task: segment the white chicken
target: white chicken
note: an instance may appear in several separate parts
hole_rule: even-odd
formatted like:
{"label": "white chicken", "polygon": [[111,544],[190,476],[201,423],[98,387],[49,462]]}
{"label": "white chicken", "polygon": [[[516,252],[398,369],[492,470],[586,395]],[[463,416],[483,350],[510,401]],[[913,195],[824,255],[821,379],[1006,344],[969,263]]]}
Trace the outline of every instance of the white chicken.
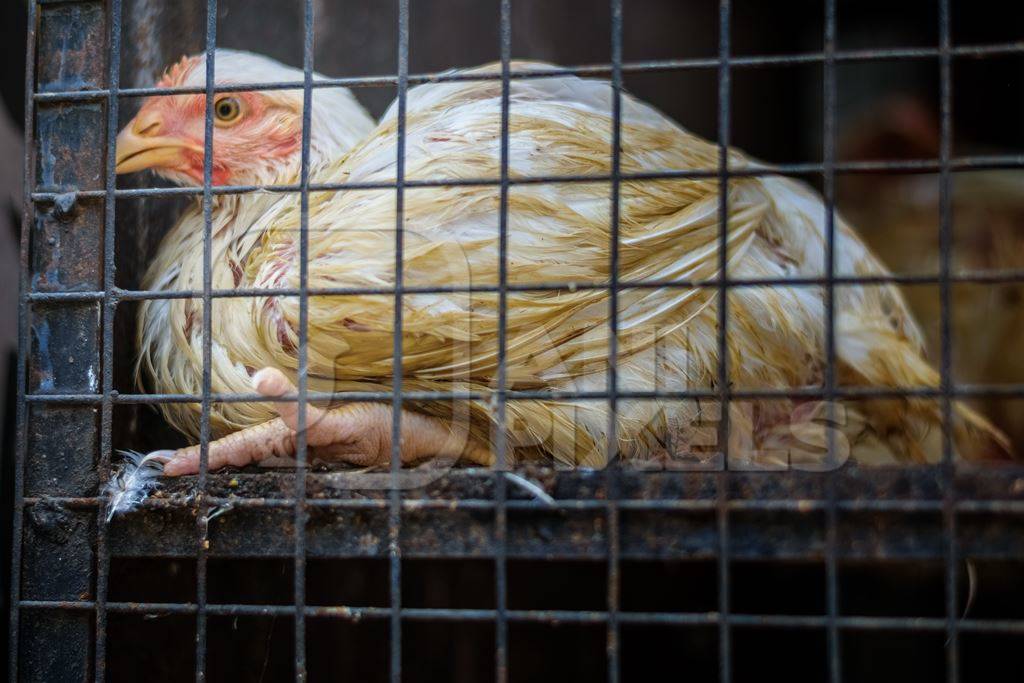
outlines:
{"label": "white chicken", "polygon": [[[708,177],[624,180],[620,187],[618,327],[618,389],[625,392],[697,392],[702,397],[624,398],[618,402],[615,450],[627,459],[653,461],[713,454],[718,401],[717,291],[714,286],[627,286],[638,281],[714,282],[719,276],[719,149],[624,93],[621,110],[621,171],[627,175],[670,170],[706,170]],[[510,391],[605,392],[609,362],[608,290],[611,236],[612,88],[605,81],[542,75],[510,82],[508,240],[507,372]],[[497,385],[499,187],[472,183],[404,189],[404,286],[415,288],[485,287],[486,291],[405,294],[402,301],[403,391],[472,392],[478,400],[418,401],[402,411],[402,461],[445,455],[490,464],[496,430],[505,428],[514,459],[549,458],[572,465],[602,465],[607,454],[607,400],[510,399],[507,425],[495,425],[492,395]],[[941,454],[941,408],[934,398],[890,397],[842,401],[830,423],[821,400],[788,397],[730,401],[730,464],[820,464],[827,430],[833,428],[844,454],[868,462],[935,461]],[[808,284],[731,287],[728,296],[728,371],[731,391],[820,387],[825,364],[825,289]],[[825,269],[825,208],[817,193],[795,180],[771,174],[733,177],[727,186],[729,279],[821,278]],[[500,177],[501,82],[491,80],[431,83],[408,90],[405,127],[405,178],[408,182]],[[840,385],[890,390],[938,387],[939,375],[924,357],[920,334],[897,288],[886,284],[835,287],[836,377]],[[347,189],[309,194],[309,286],[315,288],[390,288],[395,284],[395,189]],[[299,296],[215,298],[212,311],[212,391],[279,396],[293,392],[298,364]],[[213,288],[297,289],[299,284],[300,196],[294,193],[217,194],[213,211]],[[308,299],[308,389],[323,392],[389,390],[392,376],[393,295],[311,295]],[[298,182],[302,91],[219,93],[214,104],[213,168],[215,184],[277,184]],[[310,182],[393,184],[396,180],[396,106],[375,125],[347,90],[317,88],[313,94]],[[118,173],[150,168],[179,183],[202,182],[204,94],[149,98],[118,139]],[[196,299],[163,299],[144,302],[139,319],[139,374],[154,391],[199,394],[202,388],[202,308]],[[286,401],[214,404],[209,466],[240,465],[294,452],[297,403]],[[308,441],[316,456],[366,465],[387,464],[391,454],[391,407],[385,403],[344,403],[309,408]],[[198,201],[166,237],[144,283],[157,291],[202,288],[203,218]],[[1010,451],[1003,435],[980,416],[957,402],[953,427],[957,452],[965,458],[1003,457]],[[302,81],[302,73],[251,53],[217,51],[217,83]],[[877,277],[887,270],[838,215],[835,221],[836,274]],[[205,85],[205,57],[199,54],[173,67],[159,85]],[[172,424],[191,436],[198,434],[199,413],[196,405],[168,404],[161,409]],[[166,474],[196,472],[200,450],[195,446],[167,453]],[[533,176],[603,176],[589,182],[515,182]],[[764,167],[733,150],[728,167],[742,172]],[[512,68],[542,72],[549,66],[517,61]],[[565,287],[528,290],[530,284],[553,282]],[[463,73],[494,73],[494,64]]]}

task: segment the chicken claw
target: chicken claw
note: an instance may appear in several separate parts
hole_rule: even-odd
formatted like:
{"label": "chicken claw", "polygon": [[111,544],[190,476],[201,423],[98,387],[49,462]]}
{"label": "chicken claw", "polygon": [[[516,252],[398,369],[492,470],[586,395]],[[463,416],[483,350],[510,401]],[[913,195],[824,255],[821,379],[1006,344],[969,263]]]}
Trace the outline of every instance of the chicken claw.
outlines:
{"label": "chicken claw", "polygon": [[[306,415],[306,435],[311,454],[323,459],[336,460],[362,466],[388,466],[391,459],[392,407],[384,403],[360,402],[326,410],[307,404]],[[279,417],[261,424],[230,434],[209,444],[208,466],[211,471],[227,465],[244,466],[272,457],[295,457],[298,423],[298,404],[292,400],[273,403]],[[491,454],[487,449],[471,442],[463,431],[456,430],[438,418],[403,409],[401,420],[401,457],[404,464],[432,457],[462,459],[483,465],[491,464]],[[280,397],[296,393],[296,389],[285,375],[277,368],[263,368],[252,377],[254,390],[267,397]],[[198,473],[201,446],[193,445],[173,452],[163,471],[165,475],[174,476]]]}

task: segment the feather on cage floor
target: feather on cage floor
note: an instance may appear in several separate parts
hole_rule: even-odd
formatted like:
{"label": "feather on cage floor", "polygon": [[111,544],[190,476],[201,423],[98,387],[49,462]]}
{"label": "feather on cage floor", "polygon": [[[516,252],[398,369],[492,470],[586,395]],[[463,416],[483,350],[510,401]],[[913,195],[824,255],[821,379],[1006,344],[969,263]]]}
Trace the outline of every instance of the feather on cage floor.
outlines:
{"label": "feather on cage floor", "polygon": [[118,452],[126,459],[107,483],[104,492],[108,497],[108,508],[106,520],[109,523],[116,514],[135,510],[159,485],[159,478],[162,474],[167,457],[158,451],[145,456],[137,451],[123,450]]}

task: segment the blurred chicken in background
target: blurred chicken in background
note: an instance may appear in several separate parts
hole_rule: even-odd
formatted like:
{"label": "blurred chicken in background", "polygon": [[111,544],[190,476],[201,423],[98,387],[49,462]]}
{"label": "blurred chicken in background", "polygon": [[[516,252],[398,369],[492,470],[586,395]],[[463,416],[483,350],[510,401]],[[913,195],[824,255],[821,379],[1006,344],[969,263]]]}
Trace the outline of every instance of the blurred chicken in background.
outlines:
{"label": "blurred chicken in background", "polygon": [[[937,174],[893,174],[850,174],[837,181],[838,207],[895,274],[936,276],[940,265],[939,231],[940,182]],[[998,279],[998,272],[1024,269],[1024,171],[984,170],[955,172],[951,179],[952,235],[951,269],[958,274],[985,272]],[[953,283],[951,313],[953,374],[955,382],[973,384],[1020,383],[1024,378],[1024,361],[1017,349],[1024,334],[1024,284],[1018,282]],[[882,104],[851,118],[839,135],[840,157],[850,160],[937,159],[939,155],[939,123],[936,112],[919,96],[901,95],[885,98]],[[930,358],[936,363],[941,356],[941,312],[937,284],[903,286],[903,291],[924,332]],[[995,397],[979,398],[974,405],[1006,432],[1017,447],[1024,443],[1024,401]]]}

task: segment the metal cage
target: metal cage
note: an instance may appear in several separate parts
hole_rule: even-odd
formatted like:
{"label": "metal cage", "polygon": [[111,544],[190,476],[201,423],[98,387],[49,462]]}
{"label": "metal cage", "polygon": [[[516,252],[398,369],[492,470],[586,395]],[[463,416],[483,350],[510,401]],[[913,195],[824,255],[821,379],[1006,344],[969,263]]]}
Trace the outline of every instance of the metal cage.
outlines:
{"label": "metal cage", "polygon": [[[494,470],[456,469],[424,488],[366,493],[349,489],[331,473],[309,471],[304,433],[300,431],[296,472],[217,476],[207,471],[211,403],[257,398],[212,394],[210,335],[205,333],[203,391],[199,396],[136,394],[118,374],[115,343],[127,331],[117,310],[151,297],[191,297],[203,301],[203,330],[211,330],[211,302],[218,297],[257,296],[262,290],[215,290],[211,284],[211,198],[256,188],[213,186],[210,147],[214,93],[251,86],[213,87],[214,58],[208,59],[206,90],[121,86],[124,41],[125,0],[28,0],[25,192],[21,255],[16,470],[10,644],[10,680],[108,679],[110,658],[143,655],[117,653],[109,622],[119,616],[180,618],[194,638],[194,676],[207,678],[211,622],[217,618],[280,617],[293,622],[294,679],[306,681],[313,652],[309,634],[312,620],[386,624],[387,676],[394,681],[417,674],[404,659],[413,625],[476,624],[493,632],[493,677],[507,681],[526,654],[510,647],[510,629],[529,624],[587,626],[604,632],[575,654],[597,661],[609,681],[622,679],[623,631],[635,627],[692,629],[706,634],[718,681],[738,680],[737,632],[807,631],[823,638],[816,650],[828,681],[843,680],[847,633],[928,633],[940,638],[945,680],[962,681],[961,641],[976,634],[999,638],[1024,636],[1024,610],[1003,618],[963,617],[966,560],[1019,561],[1024,555],[1024,468],[968,466],[953,460],[951,431],[944,428],[942,465],[879,470],[847,466],[834,472],[638,471],[615,462],[603,471],[519,470],[546,491],[538,498],[510,479],[504,438],[499,436]],[[1024,398],[1024,384],[960,385],[951,376],[950,305],[954,283],[1024,283],[1024,271],[953,273],[950,182],[957,170],[1024,168],[1021,153],[956,156],[953,145],[953,60],[1024,54],[1022,42],[953,45],[950,0],[936,0],[938,33],[925,47],[844,50],[837,47],[837,0],[824,0],[821,51],[740,57],[731,49],[733,2],[718,0],[717,56],[627,62],[623,54],[623,0],[610,0],[608,61],[551,72],[517,72],[512,66],[512,0],[498,0],[500,72],[489,76],[410,72],[410,1],[397,0],[395,73],[313,81],[314,35],[323,2],[301,2],[303,82],[258,85],[262,89],[303,88],[305,100],[301,179],[297,185],[271,189],[302,194],[301,287],[268,292],[301,298],[299,424],[305,424],[306,381],[309,295],[382,294],[395,296],[395,331],[402,330],[402,296],[412,293],[453,291],[403,285],[403,197],[407,189],[465,184],[496,186],[501,200],[499,283],[472,290],[494,292],[499,299],[499,370],[495,409],[503,422],[506,402],[548,396],[505,387],[505,317],[508,195],[515,184],[607,181],[611,189],[610,282],[598,286],[610,291],[610,326],[617,331],[617,293],[625,287],[706,287],[717,292],[719,358],[727,358],[728,291],[737,287],[820,286],[826,290],[826,380],[819,389],[747,392],[730,388],[727,363],[720,362],[717,389],[673,394],[731,400],[795,395],[831,399],[913,395],[940,401],[948,424],[954,397]],[[826,277],[773,281],[620,282],[618,275],[619,185],[624,180],[690,177],[729,178],[750,173],[814,176],[820,181],[827,208]],[[940,388],[870,391],[839,387],[835,375],[834,288],[845,284],[936,284],[942,305]],[[933,275],[856,278],[833,273],[836,175],[874,172],[939,174],[941,269]],[[609,78],[615,91],[609,177],[508,177],[509,82],[561,74]],[[937,62],[942,148],[938,158],[912,161],[839,161],[836,154],[837,66],[912,59]],[[717,86],[718,168],[636,175],[620,172],[620,100],[624,75],[689,71],[712,72]],[[501,80],[501,177],[405,181],[403,173],[406,92],[414,84],[469,78]],[[735,71],[810,64],[822,69],[822,160],[740,172],[729,168],[726,150],[733,140],[730,102]],[[312,289],[307,286],[309,192],[392,188],[397,198],[396,287],[378,290]],[[107,524],[102,495],[118,434],[116,410],[168,401],[201,403],[203,448],[199,477],[173,482],[141,512]],[[314,184],[308,173],[311,92],[329,86],[396,89],[398,113],[398,173],[396,184]],[[124,98],[199,91],[206,95],[205,181],[202,188],[117,187],[113,149]],[[122,286],[116,276],[118,244],[145,237],[118,234],[119,213],[151,217],[168,206],[139,209],[135,202],[199,195],[206,216],[204,287],[194,292],[157,293]],[[941,567],[941,609],[932,616],[864,613],[841,603],[840,564],[851,562]],[[736,607],[737,562],[796,560],[822,567],[819,613],[753,612]],[[509,565],[525,560],[545,563],[597,561],[604,604],[580,609],[511,606]],[[423,558],[485,562],[494,593],[489,607],[409,606],[402,572]],[[712,571],[713,600],[701,608],[632,607],[622,593],[641,580],[626,564],[683,559],[704,562]],[[278,603],[211,600],[208,566],[222,558],[285,558],[292,568],[291,596]],[[387,567],[386,604],[324,603],[309,599],[309,562],[376,557]],[[113,599],[112,565],[127,559],[194,560],[194,598]],[[617,336],[612,333],[608,390],[564,397],[608,401],[613,421],[618,400],[663,395],[619,390],[615,368]],[[180,9],[211,51],[218,43],[218,0],[206,0],[204,10]],[[391,402],[397,416],[404,401],[430,397],[402,391],[402,365],[396,361],[392,392],[357,397]],[[721,192],[719,266],[725,273],[727,193]],[[156,19],[134,16],[136,38],[160,32]],[[137,269],[143,257],[128,255],[120,269]],[[392,482],[402,465],[396,445],[392,455]],[[393,354],[399,360],[404,349],[396,331]],[[729,463],[728,439],[722,439],[722,463]]]}

